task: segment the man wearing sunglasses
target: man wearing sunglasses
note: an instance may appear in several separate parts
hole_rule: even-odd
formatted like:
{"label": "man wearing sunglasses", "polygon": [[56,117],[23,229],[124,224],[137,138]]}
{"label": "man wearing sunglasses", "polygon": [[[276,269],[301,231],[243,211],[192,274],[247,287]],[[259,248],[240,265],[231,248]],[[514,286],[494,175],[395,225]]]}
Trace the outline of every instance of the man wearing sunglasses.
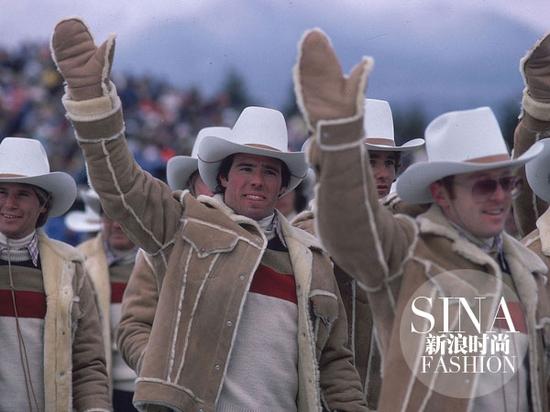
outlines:
{"label": "man wearing sunglasses", "polygon": [[[542,325],[550,313],[548,296],[542,292],[547,268],[537,256],[504,232],[505,223],[519,185],[515,174],[517,169],[540,153],[542,146],[537,144],[515,160],[511,159],[495,117],[488,107],[442,114],[432,121],[424,132],[428,161],[413,164],[397,180],[397,192],[406,203],[433,203],[428,211],[412,219],[403,215],[395,215],[380,205],[367,150],[360,140],[363,133],[363,93],[372,63],[370,58],[364,59],[345,77],[328,38],[320,30],[312,30],[302,38],[294,77],[298,104],[315,138],[309,149],[309,159],[320,173],[317,194],[317,227],[323,243],[337,264],[354,277],[367,293],[382,354],[383,381],[378,411],[415,410],[477,411],[486,410],[548,410],[547,382]],[[517,366],[506,371],[472,368],[469,352],[479,353],[478,338],[505,339],[516,354]],[[437,368],[430,369],[425,354],[439,351],[444,343],[441,333],[456,344],[439,353]],[[470,362],[452,371],[443,363],[450,359]],[[478,343],[467,347],[458,338]],[[437,345],[429,343],[437,334]],[[497,318],[506,322],[497,324]]]}

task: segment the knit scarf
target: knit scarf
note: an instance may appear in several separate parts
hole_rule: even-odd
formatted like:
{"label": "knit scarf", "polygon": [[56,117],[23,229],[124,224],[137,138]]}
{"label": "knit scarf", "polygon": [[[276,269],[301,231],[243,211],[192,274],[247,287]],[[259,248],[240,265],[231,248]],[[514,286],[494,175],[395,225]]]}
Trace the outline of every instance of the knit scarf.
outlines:
{"label": "knit scarf", "polygon": [[485,238],[481,238],[474,235],[460,226],[452,222],[449,223],[458,231],[459,235],[473,243],[490,256],[498,263],[502,271],[506,273],[510,273],[510,270],[504,256],[503,247],[503,241],[501,233],[493,237]]}
{"label": "knit scarf", "polygon": [[29,247],[31,247],[31,243],[36,235],[36,231],[34,231],[26,236],[22,238],[18,239],[14,239],[8,238],[2,233],[0,233],[0,259],[7,261],[8,259],[15,262],[21,262],[31,260],[32,256],[30,252]]}

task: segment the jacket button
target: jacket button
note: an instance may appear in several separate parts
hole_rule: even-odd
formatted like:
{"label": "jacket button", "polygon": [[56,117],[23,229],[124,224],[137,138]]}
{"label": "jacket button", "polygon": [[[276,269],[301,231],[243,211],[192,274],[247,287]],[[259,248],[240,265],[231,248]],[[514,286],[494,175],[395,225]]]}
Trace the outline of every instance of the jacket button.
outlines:
{"label": "jacket button", "polygon": [[240,273],[239,275],[239,279],[242,280],[244,280],[245,276],[244,273]]}
{"label": "jacket button", "polygon": [[216,364],[215,367],[216,370],[220,370],[221,368],[220,364]]}
{"label": "jacket button", "polygon": [[231,322],[233,321],[228,320],[226,323],[227,326],[230,327],[231,327],[233,323]]}

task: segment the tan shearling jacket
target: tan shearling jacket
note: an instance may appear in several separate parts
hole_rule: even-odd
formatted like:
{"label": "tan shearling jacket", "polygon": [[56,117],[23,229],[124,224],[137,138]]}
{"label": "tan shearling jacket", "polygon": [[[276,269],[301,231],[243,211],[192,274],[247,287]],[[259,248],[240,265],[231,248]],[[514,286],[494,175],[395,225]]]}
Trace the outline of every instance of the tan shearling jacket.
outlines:
{"label": "tan shearling jacket", "polygon": [[[94,101],[76,102],[64,100],[84,154],[91,183],[100,196],[106,213],[113,219],[121,223],[132,240],[146,252],[149,269],[136,276],[132,276],[125,293],[122,320],[119,327],[119,348],[130,365],[136,368],[138,373],[134,403],[144,408],[151,403],[180,411],[196,410],[214,411],[239,323],[241,309],[254,273],[266,248],[267,240],[255,221],[235,214],[224,205],[211,198],[194,199],[188,192],[171,192],[167,185],[153,178],[137,166],[126,144],[120,102],[113,87],[112,95]],[[357,374],[352,364],[352,354],[346,347],[346,318],[330,262],[315,238],[300,230],[292,227],[279,215],[283,236],[288,248],[297,286],[298,316],[299,383],[297,405],[299,411],[317,411],[325,407],[331,410],[366,411]]]}
{"label": "tan shearling jacket", "polygon": [[[468,411],[473,405],[473,398],[457,398],[445,396],[420,382],[405,360],[400,337],[400,323],[409,300],[420,286],[428,284],[435,296],[452,296],[453,288],[464,283],[454,270],[467,270],[486,273],[501,280],[503,275],[495,260],[461,235],[449,223],[436,205],[414,219],[401,215],[394,215],[379,204],[365,146],[359,143],[362,135],[362,117],[319,126],[311,157],[318,160],[316,166],[320,173],[317,195],[317,225],[323,244],[336,262],[359,282],[367,291],[382,354],[383,383],[378,411]],[[536,255],[510,236],[503,234],[503,249],[520,300],[524,308],[529,345],[528,355],[530,390],[529,397],[534,411],[548,411],[548,361],[545,349],[549,347],[548,336],[548,297],[544,290],[546,267]],[[465,388],[471,393],[475,392],[476,379],[451,382]],[[440,285],[435,276],[445,274],[448,283]],[[419,342],[404,342],[409,347],[417,347]]]}
{"label": "tan shearling jacket", "polygon": [[111,411],[109,384],[106,368],[99,314],[92,285],[84,271],[82,256],[72,247],[66,244],[49,238],[39,230],[39,248],[47,305],[44,330],[44,366],[45,412],[74,411]]}
{"label": "tan shearling jacket", "polygon": [[89,239],[77,246],[77,248],[85,257],[84,265],[97,295],[97,300],[102,323],[102,331],[105,348],[107,370],[110,375],[111,372],[112,362],[110,309],[110,301],[111,295],[109,279],[109,271],[101,234],[99,234],[94,237]]}
{"label": "tan shearling jacket", "polygon": [[[354,356],[354,364],[360,377],[367,405],[372,410],[376,410],[381,386],[380,354],[374,334],[372,313],[369,305],[366,291],[360,288],[355,280],[342,270],[339,266],[335,265],[334,272],[347,316],[348,324],[348,345]],[[314,215],[312,211],[307,210],[300,213],[291,221],[293,225],[302,229],[315,236],[315,227]]]}

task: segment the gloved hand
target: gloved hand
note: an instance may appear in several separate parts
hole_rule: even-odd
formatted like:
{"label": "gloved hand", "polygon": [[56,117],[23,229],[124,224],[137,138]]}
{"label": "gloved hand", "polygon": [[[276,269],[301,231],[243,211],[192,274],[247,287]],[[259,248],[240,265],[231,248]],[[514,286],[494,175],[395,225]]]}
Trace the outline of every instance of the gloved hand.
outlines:
{"label": "gloved hand", "polygon": [[305,33],[298,47],[298,60],[294,68],[294,86],[298,104],[303,116],[310,131],[315,131],[318,120],[332,120],[349,118],[363,113],[364,99],[364,92],[367,80],[367,76],[373,65],[373,59],[365,57],[354,67],[349,76],[345,76],[328,37],[319,29],[314,29]]}
{"label": "gloved hand", "polygon": [[550,32],[537,42],[526,54],[520,61],[520,70],[525,81],[527,95],[536,101],[542,103],[550,104]]}
{"label": "gloved hand", "polygon": [[98,49],[95,44],[92,36],[87,26],[81,19],[71,18],[60,21],[55,27],[51,42],[51,53],[59,71],[65,80],[68,87],[67,91],[71,99],[77,101],[86,100],[103,96],[109,94],[109,79],[115,48],[115,36],[111,35]]}

